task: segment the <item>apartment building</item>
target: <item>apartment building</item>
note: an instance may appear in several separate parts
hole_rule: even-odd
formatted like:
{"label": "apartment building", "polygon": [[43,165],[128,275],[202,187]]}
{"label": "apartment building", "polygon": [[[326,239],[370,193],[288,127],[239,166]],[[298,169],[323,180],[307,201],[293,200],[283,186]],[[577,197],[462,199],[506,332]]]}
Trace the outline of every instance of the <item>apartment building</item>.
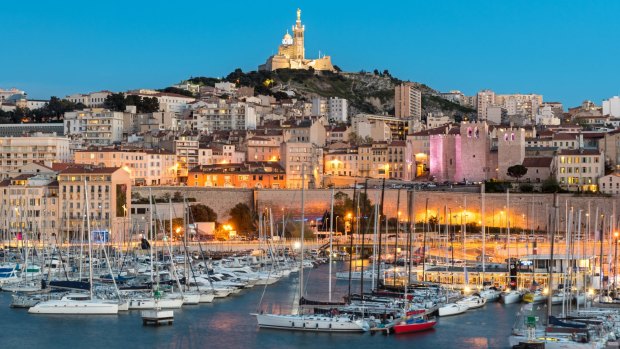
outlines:
{"label": "apartment building", "polygon": [[72,160],[69,144],[69,139],[65,137],[60,137],[40,133],[36,133],[28,137],[0,137],[0,174],[1,178],[8,178],[8,173],[28,164],[36,162],[44,163],[51,167],[51,163],[60,162],[68,162]]}
{"label": "apartment building", "polygon": [[555,161],[557,165],[557,169],[556,177],[561,187],[571,191],[598,191],[598,178],[604,175],[604,158],[602,153],[597,149],[582,149],[560,149],[555,157]]}
{"label": "apartment building", "polygon": [[192,187],[213,187],[236,188],[264,188],[277,189],[286,187],[286,171],[277,162],[248,162],[237,164],[225,164],[203,165],[195,167],[189,171],[187,186]]}

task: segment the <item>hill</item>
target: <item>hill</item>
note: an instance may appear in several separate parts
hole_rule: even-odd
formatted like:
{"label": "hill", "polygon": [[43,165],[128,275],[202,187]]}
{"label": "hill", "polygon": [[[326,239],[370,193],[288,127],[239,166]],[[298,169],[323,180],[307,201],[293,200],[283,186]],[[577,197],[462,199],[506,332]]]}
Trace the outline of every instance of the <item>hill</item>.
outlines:
{"label": "hill", "polygon": [[[381,73],[377,71],[356,73],[302,70],[281,69],[273,72],[263,71],[256,71],[244,72],[240,69],[236,69],[222,80],[208,77],[189,78],[189,82],[196,84],[212,86],[219,81],[226,81],[235,83],[239,86],[245,86],[254,87],[256,95],[261,94],[271,95],[279,99],[288,98],[291,94],[300,99],[309,101],[315,97],[336,97],[348,99],[352,114],[360,112],[378,114],[394,115],[394,87],[403,81],[390,75],[388,71]],[[467,116],[471,118],[475,114],[475,110],[451,102],[440,97],[439,92],[421,83],[413,83],[422,91],[423,116],[430,112],[435,113],[439,112],[457,119]]]}

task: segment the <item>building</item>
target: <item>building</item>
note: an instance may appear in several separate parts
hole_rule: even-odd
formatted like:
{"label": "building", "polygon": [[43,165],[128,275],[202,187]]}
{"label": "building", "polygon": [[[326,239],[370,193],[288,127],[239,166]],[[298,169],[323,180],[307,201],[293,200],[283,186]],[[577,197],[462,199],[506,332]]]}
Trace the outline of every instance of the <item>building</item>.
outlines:
{"label": "building", "polygon": [[284,36],[281,44],[278,49],[278,53],[268,58],[265,64],[259,66],[259,70],[273,71],[279,69],[309,69],[334,71],[330,56],[323,55],[316,59],[306,59],[304,41],[305,27],[301,22],[301,10],[297,8],[297,19],[295,25],[292,26],[293,36],[287,32]]}
{"label": "building", "polygon": [[112,92],[103,90],[105,91],[93,92],[86,94],[75,94],[67,96],[64,99],[77,104],[82,104],[89,108],[100,108],[104,107],[105,99],[112,94]]}
{"label": "building", "polygon": [[252,130],[257,128],[258,117],[255,108],[251,103],[239,102],[229,103],[225,100],[218,100],[217,103],[209,103],[196,107],[192,112],[192,125],[190,128],[195,130],[213,132],[219,131],[242,130]]}
{"label": "building", "polygon": [[522,165],[527,168],[527,173],[519,180],[527,182],[540,183],[554,176],[556,172],[555,164],[553,157],[526,157],[523,161]]}
{"label": "building", "polygon": [[416,120],[421,120],[422,114],[422,95],[420,90],[416,89],[414,83],[407,82],[395,87],[395,97],[394,101],[395,107],[395,116],[398,118],[412,118]]}
{"label": "building", "polygon": [[[323,165],[323,148],[311,142],[291,141],[282,143],[280,152],[281,156],[280,164],[286,170],[286,188],[299,189],[302,185],[306,188],[316,188],[322,183]],[[302,182],[302,173],[305,169],[305,181]]]}
{"label": "building", "polygon": [[[4,234],[8,233],[14,237],[17,233],[30,234],[24,238],[33,241],[50,241],[52,233],[56,232],[58,228],[58,183],[56,179],[56,173],[49,168],[34,163],[24,167],[24,173],[19,173],[0,182],[0,201],[3,205],[0,209],[0,221],[2,225],[0,232]],[[32,170],[36,169],[36,173],[27,173],[26,167]]]}
{"label": "building", "polygon": [[495,95],[494,91],[488,90],[483,90],[478,92],[476,96],[476,105],[478,120],[482,121],[487,119],[487,108],[491,106],[496,106]]}
{"label": "building", "polygon": [[95,109],[87,109],[80,111],[66,112],[64,115],[64,134],[82,140],[86,146],[108,146],[114,144],[120,144],[123,138],[124,119],[123,112],[117,112],[99,108]]}
{"label": "building", "polygon": [[603,101],[602,104],[602,111],[603,115],[608,115],[614,117],[620,117],[620,97],[618,96],[614,96],[609,99]]}
{"label": "building", "polygon": [[390,140],[405,140],[409,129],[408,121],[400,118],[382,115],[364,114],[357,114],[352,120],[352,125],[353,131],[359,135],[364,133],[363,126],[358,124],[366,123],[371,126],[379,122],[385,123],[391,132]]}
{"label": "building", "polygon": [[177,176],[180,183],[186,182],[188,170],[193,168],[199,164],[199,141],[191,137],[183,136],[174,141],[173,148],[176,155]]}
{"label": "building", "polygon": [[522,128],[502,128],[497,131],[498,161],[498,167],[497,178],[501,180],[512,180],[513,178],[508,175],[508,168],[515,165],[520,165],[524,162],[525,154],[525,130]]}
{"label": "building", "polygon": [[239,164],[225,164],[203,165],[195,167],[189,171],[187,186],[192,187],[213,187],[236,188],[264,188],[277,189],[286,187],[286,172],[277,162],[247,162]]}
{"label": "building", "polygon": [[129,173],[122,168],[101,167],[85,166],[72,166],[60,171],[58,175],[59,214],[59,226],[63,241],[75,241],[83,234],[86,220],[86,215],[88,212],[91,230],[105,230],[109,232],[111,241],[127,241],[128,237],[131,202],[131,179]]}
{"label": "building", "polygon": [[329,112],[329,104],[327,99],[319,97],[314,97],[316,98],[312,98],[312,105],[311,114],[314,116],[320,116],[327,117]]}
{"label": "building", "polygon": [[499,95],[499,94],[495,96],[495,103],[498,105],[503,107],[506,111],[508,116],[519,115],[532,119],[537,114],[543,102],[543,96],[536,94],[511,94]]}
{"label": "building", "polygon": [[572,191],[598,191],[598,178],[604,175],[604,158],[602,153],[597,149],[582,149],[560,149],[555,158],[558,169],[556,176],[558,182],[562,188]]}
{"label": "building", "polygon": [[598,188],[601,193],[608,194],[616,194],[614,195],[620,194],[620,173],[615,172],[608,175],[600,177],[598,181]]}
{"label": "building", "polygon": [[159,111],[164,112],[169,112],[180,113],[187,108],[189,104],[196,101],[195,98],[183,95],[172,93],[166,93],[153,90],[145,89],[140,89],[136,90],[129,91],[125,94],[139,96],[145,98],[157,98],[159,105]]}
{"label": "building", "polygon": [[348,121],[348,100],[346,99],[334,97],[330,97],[328,101],[328,112],[327,117],[330,122],[345,123]]}
{"label": "building", "polygon": [[465,181],[476,182],[496,178],[498,169],[497,162],[501,154],[491,152],[491,138],[488,125],[484,122],[476,122],[474,123],[463,123],[459,126],[452,128],[444,133],[430,134],[430,175],[439,182],[448,181]]}
{"label": "building", "polygon": [[72,161],[68,138],[38,133],[27,137],[6,137],[0,138],[0,171],[2,178],[8,178],[8,173],[28,164],[36,162],[45,164],[50,167],[52,163],[61,162],[67,162]]}
{"label": "building", "polygon": [[93,149],[75,152],[75,163],[103,167],[109,167],[122,168],[129,173],[133,185],[172,185],[176,183],[177,175],[176,157],[175,153],[158,150],[102,148],[104,149]]}
{"label": "building", "polygon": [[346,148],[344,149],[335,149],[324,154],[324,174],[331,176],[359,177],[358,164],[358,153],[356,148]]}
{"label": "building", "polygon": [[280,142],[277,140],[272,138],[262,137],[255,136],[248,139],[247,142],[247,157],[248,161],[275,161],[279,162],[281,158],[280,153]]}
{"label": "building", "polygon": [[25,96],[26,92],[22,90],[20,90],[16,88],[13,88],[9,89],[0,89],[0,104],[2,104],[5,100],[9,100],[12,97],[16,95],[19,96]]}

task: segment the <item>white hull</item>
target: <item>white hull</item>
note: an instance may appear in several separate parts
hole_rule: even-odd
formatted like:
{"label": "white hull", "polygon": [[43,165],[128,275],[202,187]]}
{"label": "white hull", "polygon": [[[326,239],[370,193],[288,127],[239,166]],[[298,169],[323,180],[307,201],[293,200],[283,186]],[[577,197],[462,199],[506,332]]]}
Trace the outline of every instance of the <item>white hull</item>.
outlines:
{"label": "white hull", "polygon": [[258,326],[262,328],[269,328],[286,330],[303,331],[328,332],[364,332],[369,330],[369,326],[367,322],[363,320],[352,320],[346,316],[329,317],[312,315],[286,315],[264,314],[256,314]]}
{"label": "white hull", "polygon": [[483,307],[486,303],[487,302],[486,298],[473,296],[471,296],[463,299],[459,301],[457,301],[457,305],[458,304],[464,305],[468,307],[468,309],[474,309]]}
{"label": "white hull", "polygon": [[521,294],[520,293],[515,291],[510,291],[512,292],[505,292],[500,295],[500,301],[505,304],[511,304],[520,302],[521,298]]}
{"label": "white hull", "polygon": [[118,304],[109,302],[97,301],[85,301],[63,300],[52,300],[39,303],[29,309],[28,312],[32,314],[53,314],[76,315],[113,315],[118,314]]}
{"label": "white hull", "polygon": [[129,310],[137,310],[154,309],[157,307],[168,309],[174,309],[181,308],[183,304],[183,299],[180,298],[176,299],[159,299],[157,306],[155,303],[155,299],[151,298],[144,299],[129,299]]}
{"label": "white hull", "polygon": [[199,303],[210,303],[214,301],[215,295],[211,293],[201,293]]}
{"label": "white hull", "polygon": [[449,316],[461,314],[468,310],[468,306],[463,304],[459,304],[451,303],[439,308],[438,311],[438,315],[441,316]]}

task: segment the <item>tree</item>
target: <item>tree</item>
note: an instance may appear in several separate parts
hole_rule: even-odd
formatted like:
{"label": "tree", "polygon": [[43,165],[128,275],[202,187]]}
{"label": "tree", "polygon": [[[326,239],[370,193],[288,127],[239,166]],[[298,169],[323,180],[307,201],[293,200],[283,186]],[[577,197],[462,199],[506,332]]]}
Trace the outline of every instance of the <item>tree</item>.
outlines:
{"label": "tree", "polygon": [[543,193],[555,193],[560,192],[561,189],[556,179],[552,176],[545,180],[542,184],[541,189]]}
{"label": "tree", "polygon": [[232,224],[234,229],[239,233],[246,235],[250,233],[255,230],[255,216],[248,205],[244,203],[239,203],[231,209],[229,213],[230,217],[230,221]]}
{"label": "tree", "polygon": [[349,132],[347,141],[352,145],[358,145],[361,141],[361,140],[357,133],[353,132]]}
{"label": "tree", "polygon": [[520,178],[524,176],[527,172],[528,171],[527,167],[524,166],[520,164],[515,165],[511,166],[507,169],[507,175],[516,179],[518,183]]}
{"label": "tree", "polygon": [[[339,192],[334,195],[334,221],[338,216],[337,227],[335,224],[335,231],[344,232],[346,225],[346,220],[350,223],[349,227],[353,227],[354,222],[357,203],[346,194],[342,192]],[[358,191],[356,195],[359,195],[359,207],[360,217],[362,217],[360,229],[360,233],[365,234],[366,230],[374,225],[374,206],[363,191]],[[328,226],[331,224],[327,221]]]}
{"label": "tree", "polygon": [[190,205],[190,223],[201,222],[217,222],[218,217],[214,210],[208,206],[202,204]]}

